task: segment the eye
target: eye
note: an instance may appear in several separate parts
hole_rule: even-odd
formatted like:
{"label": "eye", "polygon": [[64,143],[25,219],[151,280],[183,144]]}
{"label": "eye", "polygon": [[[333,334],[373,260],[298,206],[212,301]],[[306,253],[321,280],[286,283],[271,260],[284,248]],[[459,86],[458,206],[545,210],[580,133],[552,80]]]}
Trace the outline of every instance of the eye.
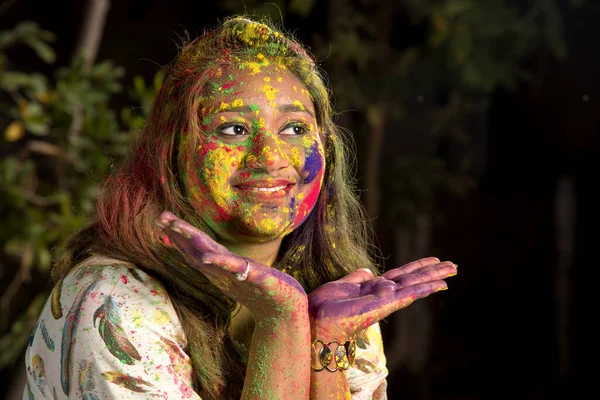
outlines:
{"label": "eye", "polygon": [[306,126],[302,124],[293,124],[286,126],[280,133],[280,134],[285,135],[300,135],[305,134],[308,130]]}
{"label": "eye", "polygon": [[236,124],[232,125],[226,125],[219,128],[219,132],[224,135],[229,136],[237,136],[244,135],[248,134],[248,129],[243,125],[239,124]]}

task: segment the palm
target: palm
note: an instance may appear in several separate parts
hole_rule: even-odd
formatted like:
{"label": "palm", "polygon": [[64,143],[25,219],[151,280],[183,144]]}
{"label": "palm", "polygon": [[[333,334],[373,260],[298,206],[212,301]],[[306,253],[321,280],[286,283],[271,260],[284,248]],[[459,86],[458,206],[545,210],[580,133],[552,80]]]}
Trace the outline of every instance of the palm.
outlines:
{"label": "palm", "polygon": [[443,279],[456,274],[456,266],[450,262],[440,262],[435,258],[427,258],[412,262],[401,267],[391,270],[376,278],[368,271],[364,270],[355,271],[336,281],[329,282],[316,289],[308,295],[310,315],[313,325],[317,327],[321,334],[329,335],[333,338],[349,338],[358,332],[379,321],[394,312],[407,306],[415,300],[448,287]]}
{"label": "palm", "polygon": [[[170,213],[166,212],[160,215],[164,231],[175,246],[184,257],[189,265],[203,273],[206,277],[226,295],[249,308],[255,317],[262,316],[272,316],[276,313],[291,313],[303,303],[306,304],[306,293],[300,284],[290,275],[250,259],[244,258],[232,252],[212,239],[208,235]],[[247,280],[239,281],[234,277],[246,270],[248,263],[251,267]]]}

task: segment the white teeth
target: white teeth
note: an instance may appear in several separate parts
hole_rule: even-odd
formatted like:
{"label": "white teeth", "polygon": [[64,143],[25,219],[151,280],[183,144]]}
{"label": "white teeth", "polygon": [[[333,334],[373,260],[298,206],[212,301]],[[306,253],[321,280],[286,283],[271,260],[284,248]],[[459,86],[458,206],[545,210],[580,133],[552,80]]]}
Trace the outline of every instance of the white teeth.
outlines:
{"label": "white teeth", "polygon": [[248,187],[244,189],[255,191],[268,192],[275,192],[284,189],[288,185],[282,185],[284,186],[280,186],[268,188],[256,188]]}

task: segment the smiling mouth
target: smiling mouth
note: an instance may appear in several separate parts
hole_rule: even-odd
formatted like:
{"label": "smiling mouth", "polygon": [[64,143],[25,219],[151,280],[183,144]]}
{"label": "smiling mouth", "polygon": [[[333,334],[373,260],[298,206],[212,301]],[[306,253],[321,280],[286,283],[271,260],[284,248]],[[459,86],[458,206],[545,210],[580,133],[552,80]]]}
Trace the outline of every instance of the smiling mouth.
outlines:
{"label": "smiling mouth", "polygon": [[288,185],[280,185],[282,186],[270,187],[269,188],[263,187],[238,187],[239,189],[252,191],[265,192],[277,192],[277,191],[285,189]]}

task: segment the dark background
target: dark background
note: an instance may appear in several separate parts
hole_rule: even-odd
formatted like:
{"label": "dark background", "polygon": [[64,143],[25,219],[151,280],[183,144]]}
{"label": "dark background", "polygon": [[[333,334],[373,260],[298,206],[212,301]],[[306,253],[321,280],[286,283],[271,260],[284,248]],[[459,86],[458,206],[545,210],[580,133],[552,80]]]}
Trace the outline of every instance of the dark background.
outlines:
{"label": "dark background", "polygon": [[[477,132],[468,146],[480,152],[475,187],[463,196],[453,196],[441,190],[436,195],[436,211],[442,218],[435,219],[427,254],[457,262],[460,274],[448,281],[450,289],[423,301],[428,316],[426,345],[414,343],[427,351],[426,362],[411,367],[411,341],[420,339],[414,332],[396,354],[386,353],[390,361],[389,398],[450,399],[524,398],[528,399],[577,398],[591,382],[587,379],[594,341],[593,322],[597,313],[592,303],[597,264],[592,254],[597,236],[593,219],[597,202],[592,193],[597,185],[600,109],[600,58],[598,48],[600,36],[600,5],[590,0],[583,7],[563,12],[568,57],[563,60],[534,56],[523,62],[536,78],[536,84],[523,82],[513,91],[498,89],[492,94],[490,108],[469,127]],[[178,38],[186,29],[194,37],[229,13],[212,2],[190,1],[126,0],[112,2],[97,59],[110,59],[127,69],[126,82],[138,73],[149,78],[175,55]],[[59,0],[16,1],[0,18],[0,29],[8,29],[20,20],[33,20],[56,35],[57,64],[67,64],[75,46],[86,2]],[[561,251],[556,221],[557,197],[573,199],[576,213],[565,222],[576,230],[572,253]],[[326,13],[319,18],[306,19],[290,16],[284,25],[309,44],[313,32],[325,29]],[[391,353],[402,332],[410,331],[410,320],[391,317],[382,324],[384,342]],[[379,220],[377,234],[388,267],[403,256],[394,254],[394,241],[388,237],[394,228]],[[439,148],[439,156],[450,158],[460,155],[461,148]],[[358,181],[361,186],[365,167],[359,150]],[[34,55],[23,52],[20,63],[36,63]],[[395,154],[383,154],[382,169],[391,164]],[[559,326],[558,307],[564,307],[565,319]],[[560,328],[568,340],[559,348]],[[3,371],[2,379],[13,380],[12,371]],[[556,191],[560,182],[566,183],[567,192]],[[560,268],[559,258],[566,257],[564,273]],[[116,98],[116,102],[127,103],[126,98]],[[567,355],[561,363],[560,352]],[[567,289],[557,289],[562,283]]]}

